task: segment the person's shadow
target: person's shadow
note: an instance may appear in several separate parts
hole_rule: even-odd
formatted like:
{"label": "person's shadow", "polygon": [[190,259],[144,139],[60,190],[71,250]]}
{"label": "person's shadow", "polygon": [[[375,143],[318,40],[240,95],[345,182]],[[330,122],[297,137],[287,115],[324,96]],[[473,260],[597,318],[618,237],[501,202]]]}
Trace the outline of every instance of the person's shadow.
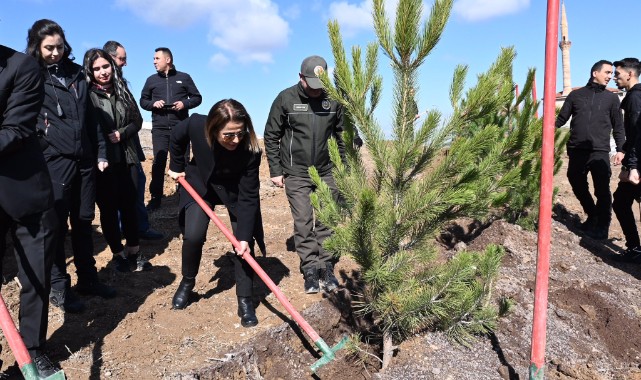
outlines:
{"label": "person's shadow", "polygon": [[[65,313],[57,308],[49,307],[49,332],[57,317],[65,319],[61,326],[57,328],[47,340],[46,354],[55,362],[65,361],[80,352],[83,348],[93,344],[92,355],[93,362],[87,379],[101,379],[102,355],[103,339],[114,331],[114,330],[129,313],[135,313],[150,294],[160,287],[164,287],[174,282],[176,276],[165,266],[154,266],[149,271],[120,273],[111,266],[106,266],[98,274],[101,281],[114,287],[118,293],[114,299],[105,299],[95,296],[80,298],[85,302],[86,308],[84,312],[80,314]],[[17,274],[18,269],[13,251],[12,240],[8,238],[2,267],[3,283],[7,285]],[[20,378],[20,371],[16,363],[5,369],[0,378]],[[72,256],[70,242],[66,242],[66,256]],[[6,356],[2,355],[6,361]]]}
{"label": "person's shadow", "polygon": [[[203,295],[197,295],[192,292],[190,299],[196,302],[202,298],[207,299],[221,293],[234,287],[235,283],[234,265],[230,257],[235,254],[230,251],[214,260],[213,265],[219,269],[215,273],[208,282],[217,284]],[[281,282],[283,278],[289,276],[290,272],[289,268],[278,259],[274,257],[261,257],[257,256],[255,259],[258,264],[267,274],[273,282],[277,285]],[[254,273],[253,290],[255,305],[262,303],[271,292],[258,275]]]}
{"label": "person's shadow", "polygon": [[[164,234],[164,238],[157,240],[147,240],[139,239],[139,245],[141,250],[147,258],[152,258],[165,252],[173,239],[180,236],[180,229],[178,223],[178,213],[179,195],[177,191],[176,192],[163,198],[161,208],[152,212],[148,212],[148,217],[151,228]],[[96,217],[92,225],[93,231],[94,257],[106,250],[111,253],[106,241],[101,232],[99,214],[100,210],[96,206]],[[70,231],[66,237],[67,240],[65,244],[66,250],[66,254],[68,261],[73,258],[73,254],[71,250]]]}
{"label": "person's shadow", "polygon": [[623,262],[618,260],[618,255],[623,254],[624,249],[614,244],[612,239],[600,240],[596,240],[589,237],[580,229],[580,216],[568,210],[561,204],[558,203],[553,206],[553,218],[557,221],[563,224],[571,231],[575,234],[580,237],[579,245],[607,264],[631,275],[638,279],[641,279],[641,263],[633,263]]}
{"label": "person's shadow", "polygon": [[115,288],[118,293],[114,299],[103,299],[97,296],[89,297],[82,297],[86,305],[85,311],[80,314],[65,313],[64,322],[51,336],[48,340],[47,350],[54,361],[63,361],[71,358],[83,348],[93,344],[93,348],[91,352],[92,362],[88,379],[100,379],[101,375],[104,338],[113,332],[128,314],[136,312],[150,294],[160,287],[168,286],[174,281],[176,276],[165,266],[153,266],[150,271],[121,273],[110,267],[103,268],[99,274],[101,280]]}

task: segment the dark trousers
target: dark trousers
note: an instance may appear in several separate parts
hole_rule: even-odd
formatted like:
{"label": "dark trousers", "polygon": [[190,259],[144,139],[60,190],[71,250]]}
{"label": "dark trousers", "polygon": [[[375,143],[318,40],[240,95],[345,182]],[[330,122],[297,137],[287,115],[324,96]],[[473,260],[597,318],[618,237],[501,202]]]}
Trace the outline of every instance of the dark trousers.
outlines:
{"label": "dark trousers", "polygon": [[[210,220],[209,216],[202,210],[198,204],[192,202],[185,207],[184,214],[184,226],[181,226],[183,235],[182,256],[182,276],[188,278],[195,278],[198,272],[202,256],[202,249],[206,240],[206,235]],[[238,297],[251,297],[253,284],[253,269],[241,258],[234,254],[230,256],[234,265],[234,269],[236,285],[236,293]],[[237,226],[237,221],[234,215],[229,213],[233,232]],[[250,242],[251,251],[251,255],[254,256],[254,240]],[[211,205],[218,202],[207,203]]]}
{"label": "dark trousers", "polygon": [[124,250],[118,217],[120,212],[123,233],[128,246],[135,246],[139,245],[138,225],[135,205],[137,196],[134,182],[138,181],[134,179],[138,170],[135,165],[129,165],[125,163],[112,164],[103,172],[97,172],[97,185],[96,202],[100,210],[100,218],[103,235],[112,252],[118,253]]}
{"label": "dark trousers", "polygon": [[[155,198],[159,198],[163,196],[164,179],[168,156],[170,139],[171,133],[171,129],[166,129],[152,128],[153,164],[152,162],[151,179],[149,189],[150,195]],[[185,163],[189,162],[189,149],[187,149],[185,156]]]}
{"label": "dark trousers", "polygon": [[[327,263],[335,261],[330,253],[324,250],[322,246],[324,240],[332,234],[332,231],[317,220],[314,215],[314,210],[310,200],[310,196],[316,189],[310,178],[291,176],[286,176],[285,181],[285,189],[293,219],[294,225],[294,242],[296,250],[300,258],[300,269],[303,274],[308,270],[315,270],[324,269]],[[335,199],[339,199],[339,194],[331,173],[320,177],[331,189]]]}
{"label": "dark trousers", "polygon": [[626,240],[626,246],[629,248],[634,248],[640,246],[641,244],[632,207],[635,201],[639,201],[641,198],[641,185],[634,185],[628,182],[620,182],[615,192],[614,191],[613,209],[618,220]]}
{"label": "dark trousers", "polygon": [[[568,149],[569,160],[567,174],[569,182],[576,197],[579,201],[585,213],[588,217],[596,218],[598,227],[609,227],[611,219],[612,198],[610,190],[610,182],[611,172],[609,154],[608,152],[596,151],[578,150]],[[588,172],[591,174],[594,187],[595,202],[590,193],[587,177]]]}
{"label": "dark trousers", "polygon": [[57,235],[58,223],[53,209],[16,220],[12,219],[4,210],[0,208],[0,272],[5,249],[5,239],[7,232],[11,232],[18,269],[18,278],[21,284],[20,297],[19,327],[20,333],[31,357],[35,358],[44,348],[47,334],[50,281],[52,262]]}
{"label": "dark trousers", "polygon": [[51,288],[58,290],[63,290],[70,285],[70,279],[66,267],[66,258],[64,246],[66,234],[68,230],[67,219],[72,227],[71,235],[72,249],[79,282],[94,281],[97,275],[93,253],[92,222],[94,218],[95,198],[95,171],[93,162],[82,162],[57,155],[48,155],[52,148],[48,147],[44,152],[50,174],[52,179],[54,198],[54,207],[59,226],[51,274]]}

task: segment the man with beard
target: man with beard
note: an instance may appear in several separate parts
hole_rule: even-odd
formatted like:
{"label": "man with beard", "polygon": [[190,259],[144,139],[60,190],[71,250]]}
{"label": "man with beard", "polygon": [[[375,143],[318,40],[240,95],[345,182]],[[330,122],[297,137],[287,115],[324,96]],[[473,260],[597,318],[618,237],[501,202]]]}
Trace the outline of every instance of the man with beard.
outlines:
{"label": "man with beard", "polygon": [[641,199],[641,186],[639,186],[639,154],[641,150],[641,85],[639,81],[639,74],[641,70],[641,64],[637,58],[626,58],[619,61],[614,62],[615,72],[615,81],[619,89],[626,91],[626,95],[621,104],[621,108],[624,113],[624,124],[626,139],[624,146],[625,157],[622,162],[624,166],[617,189],[614,194],[613,209],[621,226],[626,242],[626,251],[621,255],[617,255],[616,259],[623,261],[636,262],[641,262],[641,245],[632,208],[634,201]]}

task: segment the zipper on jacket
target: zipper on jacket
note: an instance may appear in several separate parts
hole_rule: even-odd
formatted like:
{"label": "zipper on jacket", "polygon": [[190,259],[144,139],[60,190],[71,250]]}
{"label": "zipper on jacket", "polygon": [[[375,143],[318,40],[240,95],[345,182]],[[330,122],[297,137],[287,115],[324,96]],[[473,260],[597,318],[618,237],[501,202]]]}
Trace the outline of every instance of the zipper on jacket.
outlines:
{"label": "zipper on jacket", "polygon": [[[293,166],[293,155],[292,151],[293,139],[293,128],[290,128],[291,132],[291,135],[289,143],[289,147],[290,163],[290,168],[294,167]],[[289,125],[289,122],[288,123]]]}
{"label": "zipper on jacket", "polygon": [[590,107],[590,109],[588,121],[589,123],[591,120],[592,112],[594,105],[594,101],[596,93],[597,92],[593,92]]}
{"label": "zipper on jacket", "polygon": [[[169,99],[170,95],[169,90],[169,75],[167,72],[165,77],[166,81],[166,96],[167,96],[165,104],[169,104]],[[170,118],[168,110],[167,112],[166,110],[165,115],[167,119],[167,125],[171,130],[170,122]]]}
{"label": "zipper on jacket", "polygon": [[[317,120],[315,112],[314,112],[312,108],[311,113],[311,120],[312,118],[311,126],[312,132],[311,130],[312,136],[311,158],[310,166],[316,166],[316,128],[317,130],[316,124]],[[309,105],[310,109],[311,109],[311,104]]]}

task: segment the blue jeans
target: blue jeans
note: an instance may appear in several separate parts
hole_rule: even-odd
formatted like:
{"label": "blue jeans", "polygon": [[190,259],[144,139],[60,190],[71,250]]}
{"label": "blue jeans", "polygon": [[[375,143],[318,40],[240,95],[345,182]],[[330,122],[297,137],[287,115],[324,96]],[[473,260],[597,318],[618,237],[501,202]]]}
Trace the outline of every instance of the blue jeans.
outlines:
{"label": "blue jeans", "polygon": [[145,207],[144,200],[146,177],[143,169],[140,163],[136,165],[138,170],[137,183],[137,190],[136,208],[138,219],[138,228],[139,232],[143,232],[147,231],[150,227],[147,211]]}

